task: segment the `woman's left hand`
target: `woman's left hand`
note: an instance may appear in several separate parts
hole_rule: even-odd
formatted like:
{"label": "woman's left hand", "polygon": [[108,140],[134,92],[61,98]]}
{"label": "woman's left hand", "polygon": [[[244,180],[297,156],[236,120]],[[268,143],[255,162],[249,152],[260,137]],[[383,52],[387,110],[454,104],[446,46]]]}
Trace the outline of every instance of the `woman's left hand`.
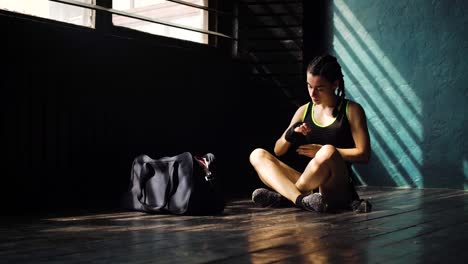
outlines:
{"label": "woman's left hand", "polygon": [[316,154],[320,149],[322,146],[323,145],[315,144],[308,144],[306,145],[302,145],[297,148],[296,152],[300,155],[306,156],[312,158],[314,158]]}

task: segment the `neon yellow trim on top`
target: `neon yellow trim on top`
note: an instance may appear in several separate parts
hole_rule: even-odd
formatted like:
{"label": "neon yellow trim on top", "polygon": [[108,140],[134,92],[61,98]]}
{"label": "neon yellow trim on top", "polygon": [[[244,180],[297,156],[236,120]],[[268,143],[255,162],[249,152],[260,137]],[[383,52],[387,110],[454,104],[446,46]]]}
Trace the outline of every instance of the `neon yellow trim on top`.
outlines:
{"label": "neon yellow trim on top", "polygon": [[349,116],[348,112],[349,106],[349,100],[347,100],[346,111],[346,116],[348,117]]}
{"label": "neon yellow trim on top", "polygon": [[310,104],[310,101],[307,105],[302,117],[302,120],[300,121],[304,122],[305,118],[309,108]]}
{"label": "neon yellow trim on top", "polygon": [[315,104],[313,104],[312,109],[312,115],[311,113],[313,123],[318,126],[323,128],[326,127],[327,127],[333,124],[337,118],[336,116],[330,123],[326,125],[322,125],[317,122],[314,117],[314,112]]}

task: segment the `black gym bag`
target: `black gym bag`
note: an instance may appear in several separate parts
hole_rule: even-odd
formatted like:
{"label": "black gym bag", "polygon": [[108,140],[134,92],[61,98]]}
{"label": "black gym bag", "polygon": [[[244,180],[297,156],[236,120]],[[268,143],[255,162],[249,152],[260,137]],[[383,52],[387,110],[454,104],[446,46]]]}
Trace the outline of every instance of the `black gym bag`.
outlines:
{"label": "black gym bag", "polygon": [[215,182],[215,177],[214,164],[215,156],[210,153],[203,156],[193,156],[190,152],[185,152],[175,156],[156,159],[152,159],[146,155],[142,155],[135,158],[133,162],[129,189],[125,194],[123,200],[123,208],[151,213],[163,213],[196,215],[219,214],[224,210],[225,203],[220,191]]}

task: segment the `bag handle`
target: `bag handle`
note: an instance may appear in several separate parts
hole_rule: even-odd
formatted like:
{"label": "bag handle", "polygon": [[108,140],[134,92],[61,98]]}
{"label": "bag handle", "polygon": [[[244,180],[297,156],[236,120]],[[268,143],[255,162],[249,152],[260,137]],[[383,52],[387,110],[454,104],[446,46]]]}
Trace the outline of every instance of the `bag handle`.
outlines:
{"label": "bag handle", "polygon": [[213,162],[215,158],[213,154],[211,153],[209,153],[205,155],[200,157],[201,156],[195,156],[194,159],[203,167],[205,174],[205,180],[211,183],[214,180],[215,176],[210,169],[210,166],[212,162]]}
{"label": "bag handle", "polygon": [[[162,205],[158,206],[153,206],[149,205],[145,202],[146,198],[146,189],[145,187],[147,183],[152,177],[156,177],[156,172],[152,166],[149,166],[150,170],[147,169],[147,165],[150,163],[144,163],[142,172],[145,176],[148,175],[142,182],[140,186],[142,191],[138,198],[138,199],[141,204],[142,208],[146,211],[160,211],[166,207],[169,202],[170,197],[174,194],[176,190],[175,185],[173,181],[174,179],[174,175],[178,170],[179,162],[175,161],[170,168],[167,169],[167,173],[161,173],[166,177],[167,177],[166,181],[167,183],[166,188],[164,194],[164,199]],[[153,163],[161,167],[165,166],[167,163],[155,161]]]}

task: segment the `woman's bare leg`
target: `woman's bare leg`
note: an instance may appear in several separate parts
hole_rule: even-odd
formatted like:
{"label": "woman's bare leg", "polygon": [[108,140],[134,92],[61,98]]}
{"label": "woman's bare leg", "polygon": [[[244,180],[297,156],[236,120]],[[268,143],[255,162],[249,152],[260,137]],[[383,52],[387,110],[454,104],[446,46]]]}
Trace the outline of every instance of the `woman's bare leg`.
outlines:
{"label": "woman's bare leg", "polygon": [[311,160],[302,174],[296,183],[296,187],[302,192],[308,191],[319,187],[320,192],[330,204],[339,204],[348,202],[351,198],[352,194],[349,189],[349,177],[346,165],[336,148],[330,145],[324,145],[317,153],[314,159]]}
{"label": "woman's bare leg", "polygon": [[287,165],[265,150],[261,149],[257,149],[252,152],[250,156],[250,161],[257,172],[260,178],[265,184],[293,202],[296,202],[297,197],[301,194],[309,192],[318,187],[321,193],[329,203],[343,202],[348,201],[351,197],[348,187],[348,173],[346,165],[336,148],[330,145],[324,145],[317,153],[315,157],[311,160],[302,174]]}
{"label": "woman's bare leg", "polygon": [[259,148],[253,151],[250,156],[250,162],[258,174],[260,179],[269,187],[273,189],[285,197],[293,202],[302,193],[297,188],[295,184],[301,175],[300,173],[287,165],[271,154],[267,151]]}

